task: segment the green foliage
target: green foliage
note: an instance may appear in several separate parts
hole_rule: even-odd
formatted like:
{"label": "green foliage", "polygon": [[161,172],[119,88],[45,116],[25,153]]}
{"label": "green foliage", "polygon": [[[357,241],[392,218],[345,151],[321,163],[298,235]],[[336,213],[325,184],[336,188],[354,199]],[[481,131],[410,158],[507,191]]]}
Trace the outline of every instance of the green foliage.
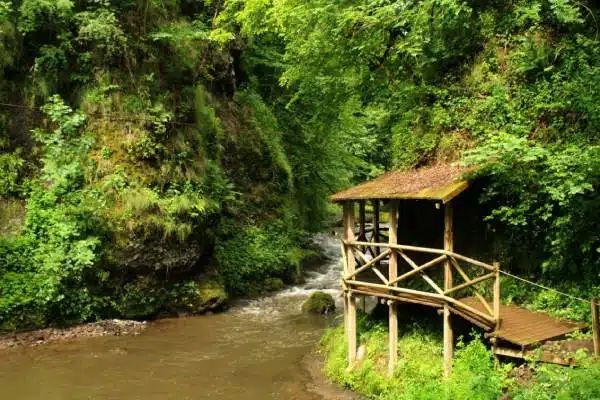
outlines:
{"label": "green foliage", "polygon": [[599,397],[598,377],[600,365],[581,355],[577,356],[579,367],[573,368],[544,364],[526,366],[531,376],[528,380],[517,381],[514,377],[518,371],[513,372],[515,366],[497,362],[480,338],[474,337],[467,343],[459,340],[451,374],[448,378],[442,378],[442,347],[440,338],[422,328],[412,327],[399,338],[399,361],[392,379],[387,377],[387,328],[366,317],[359,316],[359,342],[366,347],[366,357],[351,369],[347,369],[347,353],[342,325],[327,331],[321,341],[327,357],[325,372],[335,382],[374,399],[404,399],[408,400],[443,399],[497,399],[503,396],[516,400],[543,399],[590,399]]}
{"label": "green foliage", "polygon": [[[17,295],[10,300],[22,322],[29,306],[32,323],[126,313],[113,299],[134,297],[139,286],[154,300],[134,299],[128,309],[152,314],[168,301],[162,290],[218,269],[232,293],[249,292],[257,281],[285,279],[296,274],[301,230],[318,230],[330,213],[325,199],[334,191],[394,167],[407,168],[460,159],[468,149],[466,162],[480,165],[478,173],[487,188],[482,199],[492,210],[487,223],[496,231],[503,264],[517,272],[546,281],[585,280],[587,293],[596,293],[600,242],[594,224],[599,217],[597,148],[600,119],[600,55],[596,5],[565,0],[524,0],[515,2],[446,0],[393,1],[261,0],[189,1],[165,0],[132,1],[0,0],[0,96],[4,103],[19,103],[0,108],[0,195],[27,198],[27,223],[19,239],[40,269],[27,269],[25,261],[1,276]],[[558,310],[562,303],[543,294],[526,299],[534,307],[545,305]],[[52,294],[53,300],[39,300],[27,280]],[[45,273],[65,263],[65,275]],[[43,103],[44,121],[32,109]],[[295,228],[277,225],[279,219]],[[118,291],[130,287],[130,296]]]}
{"label": "green foliage", "polygon": [[51,321],[76,321],[88,319],[92,314],[92,298],[84,283],[84,275],[97,261],[101,242],[98,236],[97,222],[83,186],[84,155],[91,144],[91,140],[80,134],[85,121],[81,115],[76,114],[57,97],[53,97],[44,110],[52,122],[53,128],[52,132],[36,131],[35,136],[42,144],[44,153],[42,180],[31,182],[27,202],[27,211],[24,230],[19,238],[6,240],[0,253],[5,258],[4,267],[0,276],[0,280],[4,295],[0,304],[0,313],[4,328],[15,326],[39,326]]}
{"label": "green foliage", "polygon": [[0,155],[0,198],[16,194],[20,191],[19,176],[24,164],[24,160],[20,157],[18,153],[5,153]]}
{"label": "green foliage", "polygon": [[359,336],[361,344],[366,347],[366,357],[352,370],[347,368],[345,341],[341,326],[327,332],[321,341],[327,353],[326,372],[331,379],[355,391],[377,399],[447,399],[470,398],[484,400],[498,398],[501,394],[504,372],[496,369],[492,355],[478,337],[466,343],[459,343],[455,357],[452,375],[446,379],[442,379],[442,347],[440,337],[415,325],[399,339],[399,361],[392,378],[387,378],[387,328],[374,322],[367,317],[361,316],[359,320]]}
{"label": "green foliage", "polygon": [[[122,53],[125,49],[127,41],[126,37],[123,31],[120,27],[114,11],[101,8],[100,9],[78,13],[75,18],[79,25],[78,35],[76,39],[79,43],[93,50],[98,58],[113,57]],[[82,53],[79,57],[87,57],[87,53]]]}
{"label": "green foliage", "polygon": [[516,390],[514,394],[510,393],[512,398],[516,400],[544,400],[549,399],[572,400],[594,399],[600,397],[600,385],[597,383],[600,376],[600,364],[591,362],[584,360],[580,360],[581,367],[573,368],[567,368],[548,365],[542,365],[537,367],[534,372],[531,385]]}
{"label": "green foliage", "polygon": [[279,277],[289,281],[298,276],[301,258],[303,254],[299,243],[301,232],[297,231],[291,220],[283,220],[269,223],[263,227],[255,226],[248,226],[242,229],[231,221],[223,222],[220,236],[223,241],[217,242],[215,249],[219,270],[229,292],[235,294],[254,294],[263,290],[261,283],[270,277]]}
{"label": "green foliage", "polygon": [[483,166],[476,172],[482,176],[494,176],[485,189],[483,201],[496,205],[489,219],[498,221],[511,236],[507,240],[515,258],[521,256],[513,251],[538,251],[538,259],[545,259],[541,270],[556,278],[564,279],[579,273],[578,279],[595,276],[593,265],[599,261],[600,237],[596,235],[593,223],[597,215],[598,201],[595,190],[600,183],[600,171],[598,146],[560,146],[548,147],[533,143],[523,138],[516,138],[510,135],[500,135],[469,153],[468,162]]}

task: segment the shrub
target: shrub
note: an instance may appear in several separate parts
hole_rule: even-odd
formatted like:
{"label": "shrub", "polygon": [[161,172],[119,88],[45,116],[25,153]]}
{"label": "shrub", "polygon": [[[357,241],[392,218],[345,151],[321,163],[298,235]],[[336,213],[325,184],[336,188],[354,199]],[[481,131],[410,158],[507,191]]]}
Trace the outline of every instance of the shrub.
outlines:
{"label": "shrub", "polygon": [[217,243],[215,249],[219,270],[229,292],[233,294],[248,294],[254,292],[261,291],[263,282],[271,277],[279,277],[288,281],[298,276],[301,259],[303,255],[300,245],[301,233],[294,228],[292,221],[278,221],[269,223],[262,227],[256,226],[249,226],[240,229],[231,221],[225,221],[222,228],[221,237]]}

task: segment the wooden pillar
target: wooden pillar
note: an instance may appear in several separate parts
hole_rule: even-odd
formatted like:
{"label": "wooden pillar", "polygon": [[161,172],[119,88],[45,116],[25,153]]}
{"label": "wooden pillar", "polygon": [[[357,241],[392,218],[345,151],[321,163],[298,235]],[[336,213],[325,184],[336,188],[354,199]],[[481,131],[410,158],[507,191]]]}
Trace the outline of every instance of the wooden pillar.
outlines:
{"label": "wooden pillar", "polygon": [[500,306],[501,302],[501,292],[500,269],[500,264],[497,262],[494,263],[495,271],[495,278],[493,292],[493,305],[494,317],[496,320],[496,325],[495,329],[499,331],[501,324]]}
{"label": "wooden pillar", "polygon": [[600,356],[600,325],[598,314],[598,308],[597,299],[594,297],[591,302],[592,320],[593,336],[594,352],[595,356]]}
{"label": "wooden pillar", "polygon": [[[345,293],[344,300],[345,330],[348,348],[348,359],[350,367],[355,360],[357,349],[356,326],[356,304],[354,296],[349,292]],[[355,224],[354,203],[348,200],[344,205],[343,213],[344,233],[344,240],[349,241],[355,241],[355,236],[354,232]],[[346,245],[347,269],[347,274],[354,272],[356,267],[356,261],[351,246]]]}
{"label": "wooden pillar", "polygon": [[[366,234],[366,227],[365,229],[366,221],[366,200],[359,200],[359,230],[358,241],[367,241]],[[358,296],[359,308],[362,312],[366,312],[366,307],[365,296]],[[366,254],[368,248],[364,246],[360,246],[361,251]]]}
{"label": "wooden pillar", "polygon": [[366,234],[365,225],[366,221],[365,200],[361,200],[360,202],[359,200],[359,233],[358,240],[362,241],[366,241]]}
{"label": "wooden pillar", "polygon": [[[397,360],[398,324],[398,320],[396,302],[392,301],[388,301],[389,313],[389,352],[388,375],[393,375]],[[392,201],[390,205],[389,218],[389,244],[397,244],[398,212],[398,201]],[[389,275],[388,279],[391,281],[395,279],[398,273],[398,263],[397,258],[398,256],[395,250],[391,248],[391,252],[389,258]]]}
{"label": "wooden pillar", "polygon": [[[380,205],[379,200],[373,200],[373,241],[376,243],[380,243]],[[375,252],[374,256],[377,257],[380,253],[380,248],[375,246]],[[377,261],[376,265],[377,267],[381,264]]]}
{"label": "wooden pillar", "polygon": [[[453,331],[451,321],[451,315],[447,302],[444,306],[443,315],[444,320],[443,331],[444,355],[444,376],[449,376],[452,370],[453,350]],[[454,247],[453,222],[453,209],[451,203],[447,203],[444,208],[444,250],[453,251]],[[450,262],[447,258],[444,265],[444,290],[450,290],[453,286],[452,266]]]}

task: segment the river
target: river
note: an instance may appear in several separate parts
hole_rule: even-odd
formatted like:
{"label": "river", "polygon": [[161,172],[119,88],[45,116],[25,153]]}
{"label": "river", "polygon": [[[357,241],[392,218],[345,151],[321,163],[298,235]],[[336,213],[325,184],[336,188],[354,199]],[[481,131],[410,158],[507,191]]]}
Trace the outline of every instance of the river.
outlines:
{"label": "river", "polygon": [[332,236],[321,234],[314,237],[326,256],[326,261],[316,270],[308,271],[304,283],[263,298],[238,302],[228,311],[212,315],[154,321],[140,336],[104,337],[49,344],[37,347],[19,347],[0,353],[0,398],[13,400],[122,399],[234,399],[257,400],[274,399],[311,400],[352,398],[350,394],[341,391],[326,383],[321,373],[318,359],[311,355],[325,328],[335,322],[336,316],[323,317],[303,314],[301,308],[302,301],[314,290],[323,290],[333,295],[339,306],[341,302],[339,284],[340,271],[339,242]]}

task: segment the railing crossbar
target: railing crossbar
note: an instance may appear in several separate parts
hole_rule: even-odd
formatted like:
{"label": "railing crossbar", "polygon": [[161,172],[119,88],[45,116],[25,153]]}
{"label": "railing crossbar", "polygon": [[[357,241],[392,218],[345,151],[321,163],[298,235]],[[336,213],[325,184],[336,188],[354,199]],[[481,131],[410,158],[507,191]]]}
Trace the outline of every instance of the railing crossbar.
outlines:
{"label": "railing crossbar", "polygon": [[422,265],[417,268],[405,273],[394,280],[390,281],[390,284],[394,284],[402,281],[426,269],[436,265],[445,260],[447,257],[446,255],[442,255]]}
{"label": "railing crossbar", "polygon": [[353,278],[360,273],[373,266],[374,264],[388,256],[391,252],[389,249],[382,253],[378,256],[370,260],[365,264],[359,268],[357,269],[352,273],[345,276],[345,279],[351,279]]}
{"label": "railing crossbar", "polygon": [[[467,283],[471,284],[464,287],[471,286],[476,283],[477,283],[469,277],[454,258],[450,258],[451,263],[465,281]],[[484,306],[490,315],[495,316],[495,314],[492,308],[487,301],[475,286],[473,288],[475,295],[483,306]],[[495,278],[496,274],[494,272],[489,274],[485,276],[491,275]],[[485,278],[481,280],[486,280]],[[455,289],[458,290],[460,289]]]}

